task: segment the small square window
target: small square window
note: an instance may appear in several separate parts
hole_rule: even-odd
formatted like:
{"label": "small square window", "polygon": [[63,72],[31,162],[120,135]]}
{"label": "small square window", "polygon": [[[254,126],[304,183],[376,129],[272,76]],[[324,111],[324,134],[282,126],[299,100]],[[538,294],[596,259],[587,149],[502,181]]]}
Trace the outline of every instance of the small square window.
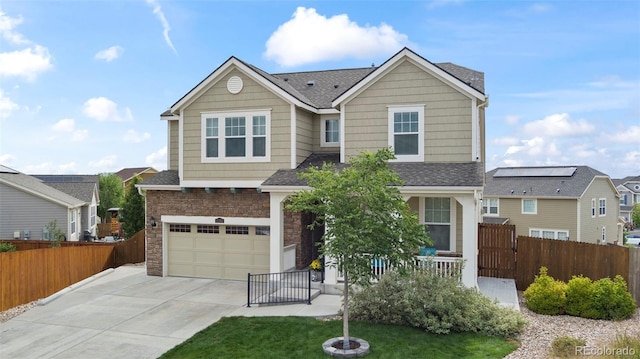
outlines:
{"label": "small square window", "polygon": [[533,199],[523,199],[522,202],[522,213],[525,214],[536,214],[537,212],[537,200]]}

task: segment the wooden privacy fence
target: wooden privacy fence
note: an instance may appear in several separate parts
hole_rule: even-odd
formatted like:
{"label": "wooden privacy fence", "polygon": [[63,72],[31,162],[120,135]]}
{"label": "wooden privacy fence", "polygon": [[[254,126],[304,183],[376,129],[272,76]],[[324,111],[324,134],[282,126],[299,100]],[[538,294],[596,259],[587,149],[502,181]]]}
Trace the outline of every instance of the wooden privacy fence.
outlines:
{"label": "wooden privacy fence", "polygon": [[515,225],[506,225],[479,223],[478,228],[478,275],[483,276],[499,278],[515,278],[516,268],[516,248]]}
{"label": "wooden privacy fence", "polygon": [[582,275],[591,279],[596,280],[607,277],[612,278],[620,274],[628,284],[630,291],[638,303],[640,303],[640,281],[638,277],[640,273],[640,248],[631,248],[620,246],[606,245],[518,236],[517,241],[516,287],[520,290],[525,290],[534,280],[539,271],[540,267],[544,266],[548,268],[548,274],[556,279],[567,282],[575,275]]}
{"label": "wooden privacy fence", "polygon": [[139,263],[145,261],[145,235],[143,230],[123,242],[109,243],[74,242],[62,242],[60,248],[50,248],[50,243],[46,241],[1,241],[15,244],[19,250],[14,252],[8,252],[0,253],[0,311],[38,299],[44,298],[60,290],[109,268],[114,268],[127,263]]}

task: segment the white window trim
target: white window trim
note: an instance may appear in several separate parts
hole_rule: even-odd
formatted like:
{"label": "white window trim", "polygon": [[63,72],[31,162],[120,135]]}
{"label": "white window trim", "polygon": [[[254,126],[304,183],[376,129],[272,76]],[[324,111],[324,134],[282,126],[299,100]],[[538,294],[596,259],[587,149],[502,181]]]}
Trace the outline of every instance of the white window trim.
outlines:
{"label": "white window trim", "polygon": [[[340,140],[341,134],[340,127],[341,129],[340,123],[340,119],[338,118],[323,118],[321,121],[321,128],[320,135],[321,139],[320,143],[320,147],[340,147]],[[329,121],[337,121],[338,125],[338,134],[339,138],[337,142],[327,142],[326,139],[326,122]]]}
{"label": "white window trim", "polygon": [[[599,198],[598,201],[598,217],[606,217],[607,210],[606,209],[607,205],[606,204],[606,198]],[[600,204],[601,201],[604,201],[604,207],[601,207]],[[604,210],[604,214],[601,214],[601,208],[605,209]]]}
{"label": "white window trim", "polygon": [[71,211],[70,231],[71,234],[75,234],[77,230],[76,215],[76,211],[77,210],[73,209]]}
{"label": "white window trim", "polygon": [[[535,231],[539,231],[542,236],[542,231],[553,232],[554,232],[554,238],[552,239],[559,240],[564,240],[566,239],[559,239],[558,236],[559,233],[564,232],[568,235],[566,241],[570,239],[570,231],[568,230],[549,229],[547,228],[529,228],[529,236],[533,238],[532,232]],[[541,236],[539,237],[535,237],[538,238],[545,238]]]}
{"label": "white window trim", "polygon": [[591,203],[591,217],[594,218],[596,217],[597,206],[597,202],[595,198],[592,198]]}
{"label": "white window trim", "polygon": [[96,225],[96,220],[97,210],[96,205],[93,205],[93,203],[90,207],[90,226],[92,227]]}
{"label": "white window trim", "polygon": [[[449,245],[451,250],[438,250],[439,252],[448,253],[455,253],[457,249],[456,248],[457,239],[456,236],[456,230],[457,226],[456,219],[456,201],[452,198],[446,197],[450,199],[450,241]],[[425,222],[425,197],[419,197],[419,220],[420,224],[425,224],[428,226],[428,222]],[[435,198],[439,196],[426,196],[431,198]],[[437,224],[445,224],[443,223],[434,223]]]}
{"label": "white window trim", "polygon": [[602,229],[602,236],[601,238],[602,242],[606,242],[606,226],[603,226]]}
{"label": "white window trim", "polygon": [[[483,216],[491,216],[495,217],[499,216],[500,210],[499,202],[499,198],[483,198],[482,208],[483,210]],[[496,204],[497,212],[494,214],[489,212],[491,207],[489,202],[493,200],[497,201],[496,202]],[[487,212],[484,212],[485,204],[485,200],[487,201],[486,204]]]}
{"label": "white window trim", "polygon": [[[523,214],[532,215],[536,215],[537,213],[537,199],[533,199],[527,198],[526,199],[522,199],[521,204],[521,213]],[[524,209],[524,205],[525,201],[534,201],[535,205],[535,209],[534,212],[525,212]]]}
{"label": "white window trim", "polygon": [[424,120],[425,104],[417,104],[415,105],[408,105],[388,106],[388,145],[393,148],[394,146],[394,113],[401,112],[418,112],[418,154],[414,155],[396,155],[396,160],[391,161],[406,162],[424,162],[424,137],[425,129]]}
{"label": "white window trim", "polygon": [[[270,134],[271,110],[267,109],[264,110],[228,111],[220,112],[205,112],[201,113],[201,132],[200,136],[201,142],[201,163],[235,163],[258,162],[270,162],[270,156],[271,138]],[[245,157],[225,157],[225,117],[245,117]],[[253,157],[253,116],[265,116],[266,127],[265,156],[261,157]],[[206,157],[206,118],[218,118],[218,158]]]}

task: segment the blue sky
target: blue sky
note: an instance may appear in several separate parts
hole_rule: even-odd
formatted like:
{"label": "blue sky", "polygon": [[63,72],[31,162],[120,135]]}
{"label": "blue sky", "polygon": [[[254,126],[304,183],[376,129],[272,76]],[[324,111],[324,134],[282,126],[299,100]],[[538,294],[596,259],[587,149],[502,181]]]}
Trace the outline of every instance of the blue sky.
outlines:
{"label": "blue sky", "polygon": [[166,169],[166,125],[158,116],[229,57],[234,56],[272,73],[379,65],[406,45],[432,62],[451,62],[485,72],[485,89],[491,100],[486,119],[487,170],[501,166],[550,165],[589,165],[615,178],[640,174],[640,1],[555,1],[551,2],[438,0],[430,1],[183,1],[156,0],[100,1],[25,1],[3,0],[0,4],[0,163],[29,174],[44,173],[90,174],[116,171],[125,167],[152,166],[159,170]]}

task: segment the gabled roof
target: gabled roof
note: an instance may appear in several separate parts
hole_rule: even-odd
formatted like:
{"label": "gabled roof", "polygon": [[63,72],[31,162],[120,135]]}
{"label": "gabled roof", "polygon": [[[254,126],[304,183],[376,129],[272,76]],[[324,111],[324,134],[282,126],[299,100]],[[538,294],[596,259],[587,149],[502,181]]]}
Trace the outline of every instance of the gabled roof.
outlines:
{"label": "gabled roof", "polygon": [[99,186],[99,175],[75,175],[32,175],[52,187],[90,204],[92,202],[94,193],[96,194],[96,200],[99,200],[98,186]]}
{"label": "gabled roof", "polygon": [[613,183],[618,187],[622,187],[628,191],[632,192],[633,193],[640,193],[640,176],[627,176],[627,177],[620,179],[612,179]]}
{"label": "gabled roof", "polygon": [[134,177],[134,175],[138,174],[139,175],[150,171],[157,172],[153,167],[139,167],[135,168],[124,168],[121,170],[115,173],[117,175],[125,182],[129,180]]}
{"label": "gabled roof", "polygon": [[[510,167],[498,168],[487,172],[484,193],[484,197],[542,198],[581,198],[584,193],[596,177],[608,177],[607,175],[588,166],[550,166],[548,167]],[[612,182],[610,187],[615,191]]]}
{"label": "gabled roof", "polygon": [[36,177],[31,176],[15,171],[2,171],[0,174],[0,182],[7,185],[31,194],[70,208],[78,207],[83,205],[84,201],[52,187],[44,183]]}
{"label": "gabled roof", "polygon": [[180,186],[180,181],[178,171],[174,170],[165,170],[160,172],[159,172],[153,176],[144,180],[144,181],[138,184],[138,186]]}
{"label": "gabled roof", "polygon": [[[451,163],[433,163],[413,162],[409,163],[393,162],[388,166],[396,172],[404,183],[403,187],[483,187],[483,165],[479,162]],[[295,169],[285,169],[279,170],[262,183],[263,186],[284,186],[305,187],[307,182],[299,178],[299,174],[311,166],[320,168],[325,163],[332,163],[339,170],[349,165],[341,162],[339,154],[327,154],[317,153],[311,155],[306,159]]]}
{"label": "gabled roof", "polygon": [[334,109],[345,96],[350,96],[355,91],[367,85],[378,76],[383,75],[385,70],[402,59],[409,58],[430,73],[470,96],[484,99],[484,73],[450,63],[432,63],[405,47],[379,67],[373,67],[346,69],[331,69],[327,70],[270,74],[233,56],[217,68],[175,103],[166,111],[160,115],[164,118],[175,118],[180,109],[187,106],[207,88],[234,67],[288,101],[313,112],[323,109]]}

